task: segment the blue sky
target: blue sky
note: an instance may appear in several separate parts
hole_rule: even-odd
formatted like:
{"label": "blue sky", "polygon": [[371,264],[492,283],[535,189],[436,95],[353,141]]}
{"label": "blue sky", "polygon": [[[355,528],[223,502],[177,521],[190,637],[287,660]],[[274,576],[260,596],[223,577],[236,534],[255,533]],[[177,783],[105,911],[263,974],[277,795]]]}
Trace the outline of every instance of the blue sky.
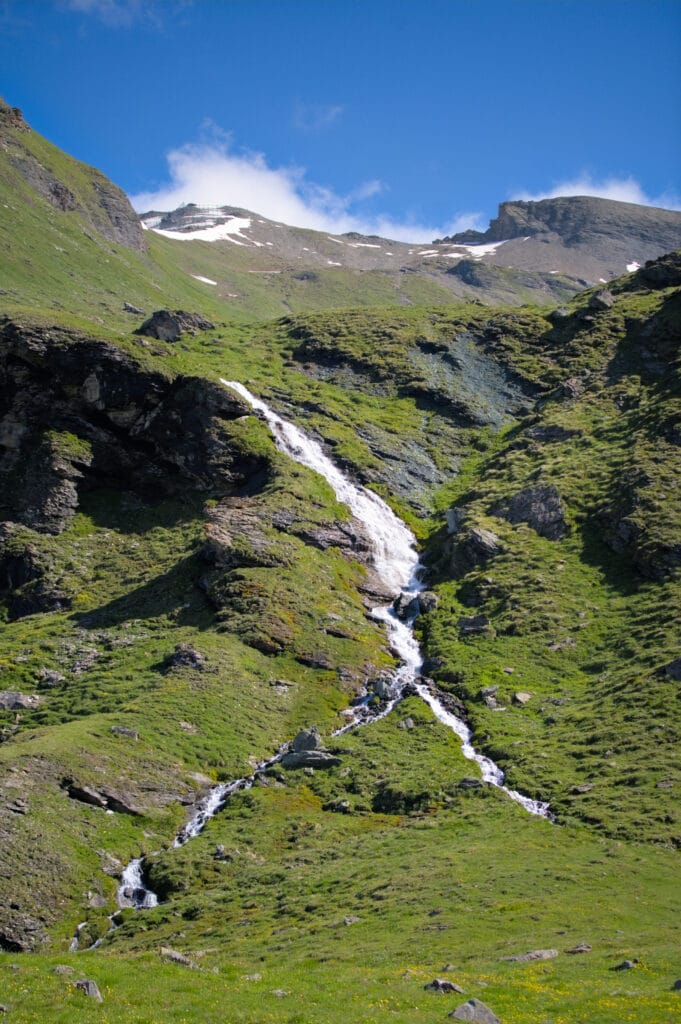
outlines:
{"label": "blue sky", "polygon": [[681,1],[673,0],[162,0],[0,0],[0,90],[9,103],[22,107],[31,125],[62,148],[101,169],[134,197],[139,208],[167,208],[185,201],[245,206],[279,220],[336,231],[356,229],[419,240],[476,222],[485,225],[502,199],[588,192],[666,206],[681,206]]}

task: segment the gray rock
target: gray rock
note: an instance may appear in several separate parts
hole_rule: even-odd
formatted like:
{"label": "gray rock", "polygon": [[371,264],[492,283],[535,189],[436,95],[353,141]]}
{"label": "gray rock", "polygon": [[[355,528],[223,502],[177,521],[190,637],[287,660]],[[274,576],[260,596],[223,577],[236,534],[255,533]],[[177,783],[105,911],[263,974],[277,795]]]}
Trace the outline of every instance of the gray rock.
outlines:
{"label": "gray rock", "polygon": [[187,956],[169,947],[161,946],[159,952],[160,956],[166,960],[180,965],[189,967],[191,969],[198,969],[198,965]]}
{"label": "gray rock", "polygon": [[65,676],[61,673],[55,670],[50,670],[46,668],[41,668],[38,673],[39,680],[42,687],[47,689],[56,687],[61,682],[65,681]]}
{"label": "gray rock", "polygon": [[522,706],[528,703],[532,698],[532,694],[528,692],[524,691],[516,691],[513,696],[514,702]]}
{"label": "gray rock", "polygon": [[460,508],[454,507],[447,510],[446,515],[447,530],[449,534],[454,535],[458,533],[464,524],[468,510],[465,508]]}
{"label": "gray rock", "polygon": [[431,591],[424,591],[419,594],[417,599],[420,611],[421,614],[425,614],[437,608],[439,603],[439,599],[437,594]]}
{"label": "gray rock", "polygon": [[513,524],[524,522],[531,526],[536,532],[550,540],[558,540],[565,536],[567,529],[564,508],[557,490],[553,485],[541,485],[521,490],[508,500],[496,504],[492,509],[492,513],[506,519]]}
{"label": "gray rock", "polygon": [[588,953],[592,951],[592,946],[587,943],[580,943],[575,946],[565,950],[565,953],[573,955]]}
{"label": "gray rock", "polygon": [[380,677],[372,682],[373,693],[381,700],[385,700],[389,698],[391,693],[392,681],[384,677]]}
{"label": "gray rock", "polygon": [[169,342],[177,342],[183,333],[196,334],[198,330],[213,330],[215,325],[199,314],[183,311],[157,310],[133,333]]}
{"label": "gray rock", "polygon": [[613,306],[615,299],[609,289],[603,289],[598,292],[590,296],[588,305],[590,310],[597,311],[604,311],[609,309]]}
{"label": "gray rock", "polygon": [[110,730],[112,734],[137,741],[139,740],[140,736],[136,730],[126,727],[113,725]]}
{"label": "gray rock", "polygon": [[480,779],[472,777],[463,777],[458,784],[460,789],[469,790],[483,788],[484,784]]}
{"label": "gray rock", "polygon": [[638,959],[634,958],[635,959],[626,959],[619,964],[610,969],[616,971],[624,971],[634,969],[639,963]]}
{"label": "gray rock", "polygon": [[97,791],[93,787],[86,785],[79,785],[74,782],[67,782],[67,791],[70,798],[86,804],[104,809],[107,807],[107,799],[103,794]]}
{"label": "gray rock", "polygon": [[123,305],[123,310],[128,313],[139,315],[144,315],[144,310],[126,301]]}
{"label": "gray rock", "polygon": [[571,787],[571,792],[578,794],[584,794],[588,792],[593,789],[593,783],[581,783],[583,784],[578,784]]}
{"label": "gray rock", "polygon": [[343,917],[343,925],[350,926],[356,923],[359,923],[361,919],[360,917],[353,915],[347,915]]}
{"label": "gray rock", "polygon": [[290,752],[284,755],[280,763],[285,769],[310,768],[330,768],[341,764],[340,758],[326,751],[318,750],[308,750],[299,752]]}
{"label": "gray rock", "polygon": [[486,1004],[476,998],[472,998],[465,1003],[462,1004],[449,1014],[449,1018],[462,1021],[471,1022],[474,1024],[503,1024],[500,1020]]}
{"label": "gray rock", "polygon": [[295,737],[292,742],[292,750],[297,753],[308,751],[321,750],[323,747],[321,736],[316,726],[301,730]]}
{"label": "gray rock", "polygon": [[409,731],[415,728],[415,722],[410,716],[402,720],[397,723],[397,727],[405,730]]}
{"label": "gray rock", "polygon": [[37,708],[41,702],[41,698],[36,695],[30,695],[15,691],[0,691],[0,710],[31,710]]}
{"label": "gray rock", "polygon": [[176,645],[174,652],[170,655],[166,656],[164,663],[166,669],[181,668],[192,668],[201,671],[206,669],[206,657],[189,643],[184,642]]}
{"label": "gray rock", "polygon": [[672,991],[681,992],[681,979],[676,979],[672,986]]}
{"label": "gray rock", "polygon": [[98,1002],[104,1001],[97,985],[93,980],[81,979],[74,982],[74,984],[76,989],[82,991],[87,996]]}
{"label": "gray rock", "polygon": [[420,610],[419,600],[417,596],[402,592],[396,599],[392,605],[398,617],[402,620],[407,620],[412,618],[419,614]]}
{"label": "gray rock", "polygon": [[351,805],[349,801],[345,799],[336,799],[324,805],[324,809],[337,813],[349,814],[351,810]]}
{"label": "gray rock", "polygon": [[52,973],[59,976],[66,976],[71,975],[75,973],[75,969],[69,965],[61,964],[57,964],[52,969]]}

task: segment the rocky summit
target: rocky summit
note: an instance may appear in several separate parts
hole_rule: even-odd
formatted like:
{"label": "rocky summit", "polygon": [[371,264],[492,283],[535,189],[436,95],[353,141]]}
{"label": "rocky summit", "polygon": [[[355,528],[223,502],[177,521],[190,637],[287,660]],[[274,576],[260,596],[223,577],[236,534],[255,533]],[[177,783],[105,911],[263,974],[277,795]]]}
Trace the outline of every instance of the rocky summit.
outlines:
{"label": "rocky summit", "polygon": [[583,197],[504,203],[488,229],[415,245],[355,234],[323,235],[228,205],[135,213],[119,188],[33,132],[19,109],[1,104],[0,124],[0,968],[7,1021],[114,1020],[324,1024],[461,1020],[526,1024],[541,1020],[657,1023],[678,1016],[679,690],[681,678],[681,213]]}

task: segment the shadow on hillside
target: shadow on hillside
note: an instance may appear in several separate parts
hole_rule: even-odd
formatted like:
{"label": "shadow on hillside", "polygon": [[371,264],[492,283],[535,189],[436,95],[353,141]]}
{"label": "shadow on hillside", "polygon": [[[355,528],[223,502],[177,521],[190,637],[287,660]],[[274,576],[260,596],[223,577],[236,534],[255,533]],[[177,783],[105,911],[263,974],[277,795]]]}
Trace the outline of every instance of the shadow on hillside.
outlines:
{"label": "shadow on hillside", "polygon": [[630,596],[635,595],[646,581],[633,566],[629,557],[617,553],[602,539],[602,527],[597,524],[586,522],[582,528],[581,533],[583,543],[581,557],[584,562],[599,569],[602,574],[604,584],[610,588],[617,591],[623,596]]}
{"label": "shadow on hillside", "polygon": [[191,626],[201,629],[209,628],[213,621],[213,614],[197,582],[206,568],[201,552],[197,551],[176,563],[172,568],[128,592],[124,595],[85,613],[73,614],[72,619],[83,629],[99,629],[112,627],[132,619],[152,619],[169,615],[177,626]]}
{"label": "shadow on hillside", "polygon": [[99,488],[79,495],[81,512],[90,518],[97,528],[111,529],[123,534],[134,533],[143,534],[150,530],[160,527],[168,529],[175,527],[182,523],[188,523],[203,515],[205,496],[185,495],[158,500],[146,499],[133,492],[107,488]]}

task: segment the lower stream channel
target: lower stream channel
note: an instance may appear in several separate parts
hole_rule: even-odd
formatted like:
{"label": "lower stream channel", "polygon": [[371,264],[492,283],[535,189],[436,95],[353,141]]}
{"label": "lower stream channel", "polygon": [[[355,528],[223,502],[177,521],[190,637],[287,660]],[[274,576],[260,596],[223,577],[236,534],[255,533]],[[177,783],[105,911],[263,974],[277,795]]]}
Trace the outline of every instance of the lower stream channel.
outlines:
{"label": "lower stream channel", "polygon": [[[222,384],[238,393],[267,423],[278,448],[294,460],[319,473],[332,487],[338,500],[346,504],[352,513],[363,525],[372,547],[372,562],[375,571],[387,589],[402,597],[401,605],[418,609],[418,594],[425,589],[422,579],[423,569],[416,551],[416,540],[410,530],[376,494],[351,482],[325,454],[319,444],[307,436],[297,427],[279,416],[240,383],[221,380]],[[372,617],[386,624],[390,646],[400,663],[393,674],[387,699],[376,709],[369,707],[368,702],[356,702],[346,713],[350,720],[333,735],[338,735],[352,728],[368,724],[388,715],[406,692],[416,692],[432,710],[435,716],[461,739],[463,755],[478,764],[483,781],[500,789],[529,813],[550,819],[549,804],[532,799],[504,786],[504,773],[494,762],[473,749],[471,732],[466,723],[450,711],[421,675],[422,655],[412,627],[418,611],[401,620],[391,604],[373,609]],[[224,807],[232,794],[250,788],[259,776],[281,760],[289,746],[285,743],[278,753],[259,764],[251,775],[214,786],[200,802],[194,814],[175,837],[173,846],[180,847],[201,833],[209,820]],[[131,861],[123,870],[117,895],[119,908],[146,909],[158,905],[158,897],[145,883],[142,856]],[[72,950],[78,950],[79,925],[71,945]]]}

